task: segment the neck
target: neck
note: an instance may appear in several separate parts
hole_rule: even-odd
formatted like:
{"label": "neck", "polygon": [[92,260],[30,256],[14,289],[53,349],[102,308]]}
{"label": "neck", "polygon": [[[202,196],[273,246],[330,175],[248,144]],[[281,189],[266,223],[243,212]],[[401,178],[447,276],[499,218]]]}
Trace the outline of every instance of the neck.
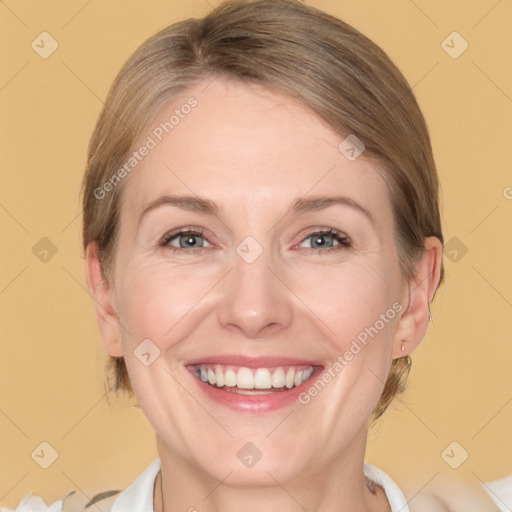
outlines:
{"label": "neck", "polygon": [[280,510],[288,512],[302,512],[306,510],[320,510],[324,512],[390,512],[389,503],[382,488],[377,485],[368,484],[363,472],[363,465],[366,436],[366,431],[364,437],[333,459],[330,464],[321,468],[312,468],[299,478],[280,481],[271,476],[264,481],[253,485],[240,485],[232,478],[235,471],[227,468],[225,477],[220,481],[212,477],[201,468],[173,452],[157,437],[157,442],[162,468],[155,483],[154,496],[154,512],[237,512],[241,510],[248,512],[266,512],[270,510]]}

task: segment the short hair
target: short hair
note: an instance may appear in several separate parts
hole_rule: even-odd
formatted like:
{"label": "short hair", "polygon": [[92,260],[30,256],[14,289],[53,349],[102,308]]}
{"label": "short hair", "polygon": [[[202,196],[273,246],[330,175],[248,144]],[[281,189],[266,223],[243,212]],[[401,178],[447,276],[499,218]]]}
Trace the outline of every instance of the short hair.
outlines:
{"label": "short hair", "polygon": [[[443,242],[439,205],[438,179],[427,126],[413,93],[405,78],[382,49],[350,25],[322,11],[295,0],[235,0],[225,2],[201,19],[188,19],[169,26],[144,42],[126,62],[114,81],[91,138],[83,187],[83,246],[96,241],[104,277],[109,280],[119,227],[120,199],[126,179],[117,185],[100,201],[93,192],[108,181],[124,163],[138,138],[165,103],[200,82],[220,76],[242,83],[257,84],[285,94],[311,109],[342,137],[352,134],[364,143],[364,158],[377,164],[377,170],[386,180],[393,214],[400,269],[407,280],[414,276],[414,264],[423,253],[425,237],[434,236]],[[374,421],[383,413],[396,394],[404,390],[411,363],[410,356],[393,359],[384,389],[372,416]],[[110,358],[116,388],[132,392],[124,358]]]}

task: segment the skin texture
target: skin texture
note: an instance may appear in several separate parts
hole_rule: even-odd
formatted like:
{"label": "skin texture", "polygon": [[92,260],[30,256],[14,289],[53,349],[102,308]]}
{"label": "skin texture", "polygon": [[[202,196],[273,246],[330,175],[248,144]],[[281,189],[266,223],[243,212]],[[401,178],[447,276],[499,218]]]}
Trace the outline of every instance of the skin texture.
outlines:
{"label": "skin texture", "polygon": [[[282,94],[217,78],[211,83],[203,82],[162,108],[141,140],[193,95],[198,104],[144,159],[124,182],[120,230],[111,282],[103,280],[94,243],[86,249],[88,283],[95,300],[97,319],[106,351],[113,356],[124,355],[137,400],[155,430],[162,467],[161,489],[164,510],[238,511],[303,510],[339,511],[341,506],[354,512],[390,510],[382,489],[375,496],[369,493],[362,473],[369,417],[381,394],[392,358],[408,355],[423,338],[428,324],[428,307],[440,278],[441,244],[436,238],[426,238],[424,257],[418,262],[414,281],[406,284],[400,272],[390,203],[385,182],[363,155],[351,163],[337,148],[343,138],[305,108]],[[185,365],[193,359],[215,355],[276,356],[302,358],[329,369],[362,330],[373,325],[395,303],[401,304],[401,313],[389,322],[307,406],[299,403],[260,415],[239,413],[208,400]],[[167,205],[156,208],[139,218],[146,205],[165,194],[200,196],[219,203],[220,211],[214,216]],[[288,210],[296,198],[338,194],[350,198],[371,213],[372,221],[357,209],[343,204],[293,215]],[[165,248],[158,244],[165,234],[182,228],[204,231],[204,249],[179,249],[179,237]],[[348,248],[331,238],[323,239],[334,248],[314,247],[311,235],[328,227],[340,231],[352,241]],[[146,367],[132,353],[141,341],[148,338],[160,349],[160,357]],[[264,251],[253,263],[247,263],[234,250],[248,235],[254,238]],[[255,466],[246,469],[236,454],[247,442],[255,444],[263,456]],[[156,510],[161,510],[160,478],[155,493]]]}
{"label": "skin texture", "polygon": [[404,490],[405,495],[410,499],[410,512],[499,512],[498,508],[484,488],[479,482],[471,482],[448,476],[444,476],[436,479],[419,493],[413,488]]}

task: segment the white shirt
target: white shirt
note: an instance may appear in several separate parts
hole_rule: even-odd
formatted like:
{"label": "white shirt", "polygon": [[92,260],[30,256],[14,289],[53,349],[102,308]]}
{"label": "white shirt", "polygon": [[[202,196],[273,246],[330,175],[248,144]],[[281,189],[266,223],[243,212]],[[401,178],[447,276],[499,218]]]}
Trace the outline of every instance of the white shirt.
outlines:
{"label": "white shirt", "polygon": [[483,486],[486,490],[501,512],[508,512],[512,511],[512,475],[489,482],[484,483]]}
{"label": "white shirt", "polygon": [[[110,512],[153,512],[153,493],[155,481],[161,466],[160,459],[157,459],[139,476],[131,486],[119,494],[112,507]],[[383,488],[391,507],[392,512],[409,512],[407,501],[403,493],[388,475],[381,470],[375,467],[365,463],[364,468],[365,475]]]}
{"label": "white shirt", "polygon": [[[126,489],[120,493],[107,499],[98,502],[102,510],[113,512],[154,512],[153,503],[153,498],[155,481],[161,467],[160,459],[157,459],[147,467],[141,475]],[[390,477],[386,473],[374,466],[364,463],[364,474],[370,479],[383,488],[390,505],[392,512],[410,512],[406,499],[403,493]],[[75,511],[79,509],[74,505],[72,492],[65,497],[49,506],[39,497],[29,494],[20,502],[14,512],[52,512]],[[512,475],[497,480],[484,483],[483,487],[502,512],[512,512]],[[0,512],[12,512],[12,510],[0,507]]]}

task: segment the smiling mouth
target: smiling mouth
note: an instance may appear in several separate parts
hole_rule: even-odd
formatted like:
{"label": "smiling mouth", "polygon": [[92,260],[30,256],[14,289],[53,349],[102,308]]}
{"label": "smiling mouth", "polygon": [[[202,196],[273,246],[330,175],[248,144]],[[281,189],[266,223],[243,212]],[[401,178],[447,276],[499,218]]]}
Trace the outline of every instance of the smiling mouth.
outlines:
{"label": "smiling mouth", "polygon": [[241,366],[228,366],[216,364],[199,364],[188,367],[195,377],[210,386],[223,391],[247,395],[269,394],[279,392],[285,392],[299,386],[311,378],[315,368],[311,365],[284,366],[255,369]]}

